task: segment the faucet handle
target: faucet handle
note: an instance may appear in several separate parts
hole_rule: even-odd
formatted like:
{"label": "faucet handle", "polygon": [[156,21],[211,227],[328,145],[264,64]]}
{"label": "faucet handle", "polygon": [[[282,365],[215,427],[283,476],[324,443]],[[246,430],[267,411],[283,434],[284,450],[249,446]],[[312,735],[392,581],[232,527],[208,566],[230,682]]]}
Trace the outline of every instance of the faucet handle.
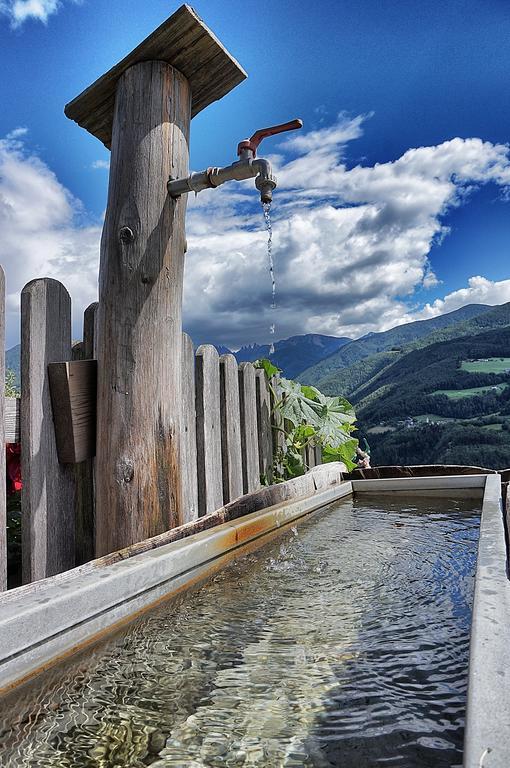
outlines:
{"label": "faucet handle", "polygon": [[241,141],[238,145],[237,152],[238,156],[240,156],[244,150],[250,150],[255,158],[258,146],[264,138],[287,131],[300,129],[303,125],[302,119],[296,119],[286,123],[270,127],[257,130],[249,139]]}

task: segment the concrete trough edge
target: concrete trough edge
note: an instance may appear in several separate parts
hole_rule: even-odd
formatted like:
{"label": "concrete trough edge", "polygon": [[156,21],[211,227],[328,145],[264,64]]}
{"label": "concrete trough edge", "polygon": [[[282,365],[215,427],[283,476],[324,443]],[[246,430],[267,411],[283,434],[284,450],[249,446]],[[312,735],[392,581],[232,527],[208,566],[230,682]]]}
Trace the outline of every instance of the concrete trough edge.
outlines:
{"label": "concrete trough edge", "polygon": [[260,544],[284,527],[301,517],[338,499],[352,494],[351,482],[346,482],[318,491],[312,495],[291,500],[252,513],[191,536],[94,570],[82,571],[75,569],[62,576],[43,579],[34,593],[20,592],[19,599],[0,602],[0,692],[6,691],[81,648],[133,619],[136,615],[211,574],[231,559]]}
{"label": "concrete trough edge", "polygon": [[[442,495],[451,495],[451,491],[480,491],[478,495],[483,493],[487,475],[476,474],[472,475],[420,477],[408,478],[371,479],[351,480],[354,493],[361,493],[365,494],[372,493],[396,492],[416,494],[429,492],[433,492]],[[499,475],[493,476],[499,481]]]}
{"label": "concrete trough edge", "polygon": [[467,704],[464,747],[464,768],[507,768],[510,764],[510,582],[508,576],[508,557],[501,494],[501,480],[499,475],[487,475],[482,507],[482,513],[476,570],[470,645]]}

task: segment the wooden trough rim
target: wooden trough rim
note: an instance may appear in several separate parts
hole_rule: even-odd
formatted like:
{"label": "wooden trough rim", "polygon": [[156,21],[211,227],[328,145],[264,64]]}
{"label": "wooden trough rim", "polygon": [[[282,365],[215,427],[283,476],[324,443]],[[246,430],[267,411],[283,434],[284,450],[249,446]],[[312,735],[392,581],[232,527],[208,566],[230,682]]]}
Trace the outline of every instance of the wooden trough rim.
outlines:
{"label": "wooden trough rim", "polygon": [[101,141],[109,149],[111,145],[113,115],[117,82],[125,70],[137,63],[144,61],[163,61],[173,66],[189,81],[192,95],[191,116],[193,117],[213,102],[220,99],[247,77],[247,73],[190,6],[183,5],[125,57],[67,104],[64,111],[66,115]]}

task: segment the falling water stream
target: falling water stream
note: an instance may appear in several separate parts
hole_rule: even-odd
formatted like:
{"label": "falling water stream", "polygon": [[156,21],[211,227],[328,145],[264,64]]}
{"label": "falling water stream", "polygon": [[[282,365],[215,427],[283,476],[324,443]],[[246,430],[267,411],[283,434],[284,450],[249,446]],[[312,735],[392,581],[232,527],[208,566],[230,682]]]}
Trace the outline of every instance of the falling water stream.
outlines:
{"label": "falling water stream", "polygon": [[[276,309],[276,286],[274,270],[274,264],[272,252],[272,228],[270,212],[271,204],[270,202],[266,203],[262,203],[263,207],[263,213],[268,234],[267,249],[269,268],[272,288],[271,309]],[[273,355],[275,350],[273,341],[270,346],[269,354]],[[275,325],[274,323],[270,325],[270,332],[273,336],[275,333]]]}

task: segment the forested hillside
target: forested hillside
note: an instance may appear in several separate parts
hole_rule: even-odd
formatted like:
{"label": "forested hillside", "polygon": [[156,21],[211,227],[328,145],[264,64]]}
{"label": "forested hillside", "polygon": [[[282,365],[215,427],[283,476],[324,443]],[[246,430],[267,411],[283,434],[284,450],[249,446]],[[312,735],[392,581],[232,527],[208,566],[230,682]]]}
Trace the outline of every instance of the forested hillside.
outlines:
{"label": "forested hillside", "polygon": [[330,375],[367,357],[383,352],[400,349],[411,342],[427,336],[436,331],[441,331],[449,327],[474,318],[487,312],[491,308],[485,305],[474,305],[468,305],[450,313],[426,320],[401,325],[381,333],[374,333],[346,344],[333,354],[303,371],[299,377],[302,383],[315,385],[321,388],[323,380]]}

